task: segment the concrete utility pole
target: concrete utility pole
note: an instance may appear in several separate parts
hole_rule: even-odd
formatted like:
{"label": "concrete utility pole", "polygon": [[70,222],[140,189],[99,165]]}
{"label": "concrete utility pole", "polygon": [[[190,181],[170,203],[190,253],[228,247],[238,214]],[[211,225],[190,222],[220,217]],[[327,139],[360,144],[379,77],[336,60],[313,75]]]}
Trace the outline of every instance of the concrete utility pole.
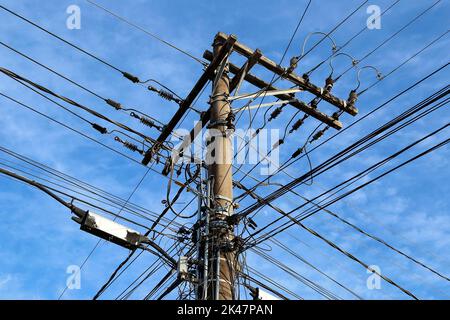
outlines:
{"label": "concrete utility pole", "polygon": [[[206,196],[199,202],[198,220],[195,224],[192,238],[197,250],[197,259],[180,259],[178,265],[180,277],[178,280],[189,281],[195,283],[197,299],[220,300],[236,299],[236,279],[239,272],[238,253],[242,246],[242,239],[234,234],[236,226],[247,214],[264,203],[259,201],[235,215],[234,212],[232,166],[233,153],[231,135],[234,130],[234,116],[230,106],[229,95],[237,90],[244,81],[258,88],[257,94],[272,91],[273,96],[298,110],[302,111],[306,116],[314,118],[327,126],[317,134],[321,134],[330,128],[339,130],[343,127],[339,119],[340,112],[345,112],[354,116],[359,112],[355,105],[358,96],[352,91],[346,101],[331,94],[332,86],[320,87],[312,83],[307,75],[299,76],[289,67],[284,67],[264,56],[260,50],[253,50],[238,41],[236,37],[219,32],[213,41],[213,52],[205,51],[203,57],[210,62],[188,95],[180,103],[180,107],[169,122],[163,129],[153,146],[146,152],[142,163],[147,165],[154,157],[205,87],[210,79],[214,82],[209,108],[201,114],[199,123],[184,138],[181,145],[174,151],[170,162],[175,163],[182,157],[205,127],[209,127],[209,137],[207,143],[207,156],[205,160],[208,176],[199,189]],[[291,83],[300,90],[305,90],[316,97],[308,103],[304,102],[282,89],[281,90],[250,72],[255,65],[259,65],[279,77]],[[330,115],[319,110],[317,103],[318,98],[341,110]],[[233,52],[248,60],[240,67],[228,62],[228,59]],[[300,148],[292,154],[293,159],[304,151]],[[195,275],[192,279],[189,267],[195,268]],[[234,75],[230,81],[229,72]]]}
{"label": "concrete utility pole", "polygon": [[[212,195],[213,199],[210,212],[210,218],[209,265],[211,272],[208,273],[208,299],[219,300],[230,300],[234,298],[235,279],[237,260],[234,250],[231,245],[234,238],[234,227],[228,224],[227,218],[233,214],[233,192],[232,167],[233,151],[229,135],[230,113],[231,109],[229,103],[226,99],[230,90],[230,80],[228,76],[228,61],[227,56],[217,70],[211,98],[210,131],[210,138],[208,149],[208,154],[213,162],[208,163],[208,172],[209,178],[212,183]],[[216,37],[213,44],[213,53],[216,58],[225,43],[224,40]]]}

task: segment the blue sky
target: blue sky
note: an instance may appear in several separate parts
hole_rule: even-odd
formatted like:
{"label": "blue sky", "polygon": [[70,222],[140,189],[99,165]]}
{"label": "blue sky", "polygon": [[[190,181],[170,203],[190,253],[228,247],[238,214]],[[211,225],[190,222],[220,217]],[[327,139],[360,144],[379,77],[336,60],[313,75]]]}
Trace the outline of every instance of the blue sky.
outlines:
{"label": "blue sky", "polygon": [[[66,283],[68,265],[80,265],[96,243],[96,238],[79,230],[67,210],[36,189],[0,175],[0,299],[57,299]],[[449,265],[450,233],[449,202],[445,195],[449,192],[448,147],[444,147],[390,175],[334,205],[330,209],[445,274]],[[258,48],[274,61],[279,61],[307,1],[135,1],[98,1],[102,4],[198,57],[209,48],[216,31],[232,34],[252,48]],[[124,70],[145,79],[157,79],[182,96],[186,95],[202,72],[198,63],[108,15],[84,1],[7,1],[1,4],[23,15]],[[145,168],[89,141],[1,97],[0,145],[124,198],[128,197],[145,172]],[[125,80],[121,75],[7,13],[0,9],[2,41],[104,96],[141,110],[166,123],[176,110],[176,105],[162,100],[142,87]],[[449,286],[447,282],[322,213],[318,213],[304,222],[370,265],[378,265],[383,273],[423,299],[449,299]],[[380,290],[368,290],[366,286],[367,271],[295,225],[278,238],[313,264],[366,299],[404,299],[408,297],[384,281]],[[317,178],[312,186],[301,186],[295,190],[308,197],[312,197],[448,122],[448,111],[442,108],[369,150]],[[449,3],[444,0],[368,58],[363,64],[373,65],[385,74],[447,30]],[[357,103],[361,116],[448,61],[449,41],[448,35],[360,97]],[[448,83],[448,69],[438,74],[311,154],[312,164],[317,164]],[[98,99],[0,46],[1,65],[155,137],[157,132],[139,126],[137,122],[113,110]],[[367,30],[344,49],[358,60],[432,3],[424,0],[401,1],[382,17],[380,30]],[[63,299],[90,299],[129,252],[112,244],[102,243],[81,271],[81,290],[67,290]],[[315,31],[327,32],[363,1],[313,1],[286,57],[298,55],[306,34]],[[84,123],[6,77],[1,75],[1,91],[123,152],[128,153],[109,136],[101,136]],[[162,211],[167,180],[151,171],[132,198],[132,202],[157,212]],[[250,253],[247,263],[306,299],[322,299],[318,294]],[[351,299],[352,295],[274,246],[270,253],[303,275],[344,298]],[[105,294],[104,298],[114,298],[156,258],[144,253]],[[332,35],[339,46],[366,25],[366,5]],[[318,122],[309,120],[302,129],[289,137],[280,150],[281,162],[303,142]],[[304,72],[330,55],[330,44],[325,41],[299,63],[298,72]],[[66,8],[73,3],[81,7],[81,30],[66,29]],[[345,99],[356,82],[355,73],[349,72],[336,85],[334,92]],[[401,161],[448,137],[447,129],[397,160]],[[141,299],[164,274],[164,269],[143,284],[130,298]],[[257,217],[260,226],[277,217],[277,213],[266,207]],[[282,128],[292,117],[294,110],[288,108],[270,128]],[[299,198],[287,196],[275,203],[287,210],[299,205]],[[309,167],[303,159],[287,170],[291,176],[300,176]],[[326,64],[311,76],[312,81],[321,85],[329,72]],[[364,71],[361,78],[363,88],[375,81],[373,74]],[[350,62],[342,57],[335,61],[336,72],[345,70]],[[197,117],[191,112],[180,128],[190,129]],[[394,1],[378,0],[368,2],[384,9]],[[206,110],[207,91],[195,106]],[[269,80],[271,75],[256,67],[254,73]],[[245,129],[249,120],[245,114],[237,126]],[[355,119],[344,115],[341,119],[345,127]],[[281,173],[275,180],[282,183],[291,179]],[[324,103],[319,108],[330,113],[336,110]],[[1,163],[15,160],[0,153]],[[183,194],[181,201],[186,203],[193,195]],[[266,187],[259,192],[264,195],[274,189]],[[306,101],[309,96],[302,93],[298,96]],[[254,184],[251,179],[245,179],[247,186]],[[242,63],[242,59],[233,57],[235,63]],[[318,39],[310,38],[309,47]],[[138,160],[137,154],[127,153]]]}

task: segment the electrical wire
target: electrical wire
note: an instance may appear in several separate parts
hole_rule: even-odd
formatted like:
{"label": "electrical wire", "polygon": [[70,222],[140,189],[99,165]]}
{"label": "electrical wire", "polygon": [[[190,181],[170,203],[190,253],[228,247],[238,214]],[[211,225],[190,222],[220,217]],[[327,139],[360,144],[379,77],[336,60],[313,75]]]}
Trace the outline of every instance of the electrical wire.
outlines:
{"label": "electrical wire", "polygon": [[[437,1],[433,3],[433,4],[422,11],[411,20],[394,33],[389,37],[383,41],[373,49],[363,56],[362,58],[358,59],[358,64],[359,64],[366,59],[383,46],[408,27],[429,11],[439,3],[443,0],[437,0]],[[353,68],[348,68],[342,73],[338,76],[337,75],[337,79],[340,78]]]}
{"label": "electrical wire", "polygon": [[207,66],[207,63],[184,50],[165,40],[153,33],[123,17],[102,6],[91,0],[86,0],[87,2],[109,14],[115,18],[141,31],[151,37],[166,45],[187,56],[203,65],[203,66]]}
{"label": "electrical wire", "polygon": [[9,9],[2,5],[0,5],[0,8],[9,13],[22,20],[35,27],[57,39],[61,41],[79,51],[87,55],[101,63],[116,71],[120,72],[123,75],[131,75],[126,72],[118,68],[106,61],[91,53],[72,43],[66,40],[45,28],[17,13]]}

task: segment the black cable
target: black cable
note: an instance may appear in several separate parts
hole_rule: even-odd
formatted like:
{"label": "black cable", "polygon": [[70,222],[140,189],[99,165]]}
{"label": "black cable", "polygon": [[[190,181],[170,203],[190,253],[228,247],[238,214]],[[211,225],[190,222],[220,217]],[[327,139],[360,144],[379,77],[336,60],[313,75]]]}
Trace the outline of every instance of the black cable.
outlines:
{"label": "black cable", "polygon": [[[50,177],[56,176],[59,181],[68,183],[77,188],[84,190],[110,202],[114,205],[108,204],[116,208],[118,208],[125,203],[125,199],[123,199],[96,187],[70,176],[36,161],[14,152],[4,147],[0,146],[0,152],[2,152],[21,161],[26,163],[43,171]],[[157,217],[158,215],[156,212],[150,211],[132,203],[128,203],[133,207],[126,207],[127,211],[144,218],[149,219],[149,218],[143,216],[139,211],[150,217]],[[91,198],[104,204],[107,204],[107,203],[99,199]],[[69,190],[80,193],[69,188]],[[170,221],[165,218],[165,222]],[[181,223],[177,225],[181,228]]]}
{"label": "black cable", "polygon": [[[384,45],[391,40],[397,35],[413,23],[425,14],[440,2],[443,0],[438,0],[435,2],[430,6],[426,8],[426,9],[416,16],[401,28],[398,30],[393,34],[382,42],[376,47],[369,52],[360,59],[358,60],[358,64],[365,60],[366,59]],[[353,66],[352,66],[339,75],[336,79],[340,78],[353,68]]]}
{"label": "black cable", "polygon": [[[33,177],[49,183],[58,187],[65,189],[66,191],[61,190],[43,183],[39,182],[40,185],[51,191],[61,194],[70,198],[74,200],[85,204],[93,208],[101,210],[106,213],[110,215],[131,223],[143,228],[148,229],[145,225],[142,224],[124,217],[119,216],[111,211],[90,202],[68,193],[69,192],[73,192],[80,195],[85,197],[99,202],[103,204],[109,205],[117,209],[121,208],[118,206],[114,206],[106,202],[101,200],[72,189],[53,182],[47,179],[38,176],[21,169],[15,167],[7,164],[0,161],[0,165],[4,166],[26,175],[29,177]],[[153,222],[154,220],[138,213],[136,213],[127,209],[125,212],[131,213],[131,214],[150,221]],[[164,235],[161,231],[157,233]]]}
{"label": "black cable", "polygon": [[260,250],[251,249],[254,253],[261,257],[265,260],[276,266],[283,271],[290,275],[297,280],[313,290],[314,291],[321,295],[325,298],[329,300],[341,300],[341,298],[336,295],[313,281],[301,275],[297,272],[283,263],[274,258]]}
{"label": "black cable", "polygon": [[386,79],[387,77],[391,75],[403,66],[425,50],[433,45],[442,38],[450,32],[450,30],[447,30],[429,43],[400,64],[386,74],[379,80],[375,82],[359,92],[358,91],[358,96],[362,96],[361,95],[369,90],[376,85],[382,80]]}
{"label": "black cable", "polygon": [[[298,178],[294,179],[285,186],[278,189],[266,197],[266,201],[271,202],[286,192],[286,190],[291,189],[302,183],[303,180],[313,174],[316,175],[320,172],[324,172],[328,170],[341,162],[343,157],[351,151],[369,141],[373,138],[387,130],[396,124],[410,116],[421,109],[429,105],[435,101],[441,98],[449,93],[449,86],[448,86],[435,93],[436,96],[431,96],[427,99],[409,109],[409,111],[404,113],[363,137],[348,147],[339,152],[310,171],[304,174]],[[254,211],[263,206],[263,203],[255,203],[238,213],[244,216]]]}
{"label": "black cable", "polygon": [[41,184],[19,175],[13,172],[0,168],[0,173],[4,175],[6,175],[15,179],[21,181],[34,187],[40,190],[48,195],[61,204],[69,209],[73,212],[77,214],[77,215],[84,214],[84,211],[83,211],[75,206],[71,203],[65,201],[47,188],[45,187]]}
{"label": "black cable", "polygon": [[[37,89],[55,97],[62,100],[67,103],[83,110],[94,116],[99,118],[116,126],[122,129],[130,132],[142,138],[147,141],[154,143],[155,140],[138,131],[135,130],[117,121],[111,119],[98,112],[79,103],[71,99],[64,96],[60,95],[45,87],[40,85],[35,82],[17,74],[5,68],[0,67],[0,72],[4,73],[7,76],[17,81],[21,84],[39,94],[36,90],[31,89],[26,83],[32,86]],[[67,109],[60,104],[49,98],[44,95],[40,94],[42,96],[52,102],[68,111]],[[102,133],[107,133],[104,128],[100,128]],[[88,120],[84,120],[92,124],[94,124]],[[164,146],[166,149],[168,148]]]}
{"label": "black cable", "polygon": [[143,28],[132,22],[120,16],[108,9],[90,0],[86,0],[87,2],[104,11],[111,15],[117,19],[143,32],[153,38],[172,48],[189,57],[205,66],[207,65],[207,63],[196,57],[184,50],[172,44],[167,41]]}
{"label": "black cable", "polygon": [[[328,142],[341,134],[376,112],[381,109],[388,105],[423,82],[445,69],[450,63],[449,61],[447,63],[436,69],[411,85],[393,96],[372,110],[356,120],[346,127],[341,130],[337,132],[333,135],[320,143],[308,152],[310,153],[314,151]],[[274,175],[290,166],[299,161],[308,154],[303,154],[303,155],[294,157],[295,152],[289,159],[285,161],[275,173],[268,176],[255,186],[251,189],[255,189],[264,183]]]}
{"label": "black cable", "polygon": [[[291,223],[285,223],[284,226],[280,226],[276,232],[269,236],[267,235],[263,238],[265,240],[278,234],[294,224],[305,219],[344,198],[353,193],[378,180],[390,173],[415,160],[445,145],[450,141],[448,139],[432,147],[410,159],[398,165],[393,168],[388,170],[374,178],[335,198],[323,205],[320,205],[320,208],[313,211],[307,214],[300,214],[295,218],[293,218],[289,215],[299,209],[292,210],[287,213],[276,207],[270,204],[268,204],[278,212],[287,217],[293,222]],[[383,160],[379,162],[382,163],[388,160],[394,158],[399,154],[407,150],[409,146],[406,147]],[[348,181],[356,177],[360,176],[371,169],[371,166],[370,168],[347,180]],[[380,165],[378,163],[372,167]],[[285,226],[290,225],[287,227]]]}
{"label": "black cable", "polygon": [[[247,280],[248,280],[256,284],[266,290],[274,294],[280,298],[284,300],[289,300],[288,298],[279,292],[261,282],[248,274],[241,272],[239,272],[240,275]],[[253,289],[249,285],[245,284],[243,285],[250,290]]]}
{"label": "black cable", "polygon": [[384,240],[377,236],[371,234],[352,223],[345,219],[341,217],[337,214],[325,208],[323,208],[319,205],[317,205],[320,209],[347,225],[354,229],[360,233],[378,242],[392,250],[426,269],[445,280],[450,281],[448,277],[444,275],[408,254],[396,248],[388,243]]}
{"label": "black cable", "polygon": [[54,74],[62,78],[76,86],[89,93],[99,98],[100,99],[105,100],[107,100],[95,92],[83,86],[69,78],[65,76],[51,68],[43,64],[27,55],[12,47],[1,41],[0,40],[0,45],[1,45],[21,56],[38,65]]}
{"label": "black cable", "polygon": [[281,242],[275,238],[273,238],[269,240],[281,248],[285,251],[292,255],[296,258],[304,263],[324,276],[331,281],[351,294],[355,297],[360,300],[363,300],[363,298],[347,287],[324,272],[322,271],[311,263],[301,256],[286,245]]}
{"label": "black cable", "polygon": [[[158,265],[161,266],[163,262],[156,260],[148,267],[129,285],[114,299],[117,300],[122,300],[126,299],[132,295],[138,287],[142,285],[146,280],[158,270]],[[173,252],[176,248],[176,242],[174,242],[168,249],[169,253]],[[132,288],[131,287],[142,277],[144,278],[137,284]],[[122,273],[128,268],[125,268],[121,270],[121,274]],[[136,260],[140,255],[140,254],[133,259]],[[126,291],[129,290],[128,292]]]}
{"label": "black cable", "polygon": [[366,269],[371,271],[376,274],[384,280],[389,283],[396,287],[403,292],[414,299],[414,300],[418,300],[418,298],[408,290],[405,289],[401,286],[389,278],[382,274],[377,271],[378,270],[373,269],[367,264],[350,253],[340,247],[331,241],[327,239],[318,233],[314,230],[306,226],[299,222],[297,224],[304,229],[313,235],[322,240],[329,245],[340,252],[361,265]]}
{"label": "black cable", "polygon": [[[134,117],[133,112],[138,113],[160,124],[160,126],[152,125],[159,130],[161,130],[164,124],[158,120],[136,109],[132,108],[125,108],[119,103],[113,100],[103,97],[97,93],[90,89],[74,81],[66,76],[47,66],[33,58],[3,42],[0,41],[0,45],[5,47],[28,60],[36,64],[50,72],[58,76],[92,95],[102,100],[117,110],[129,111],[133,111],[130,116]],[[139,118],[143,124],[148,125],[150,124],[145,118],[139,117]],[[160,83],[155,80],[151,80],[158,83]],[[164,86],[165,88],[169,89]]]}
{"label": "black cable", "polygon": [[255,269],[249,266],[247,268],[249,272],[251,272],[260,278],[266,281],[270,284],[279,289],[289,294],[298,300],[305,300],[304,298],[280,284],[278,282],[267,276]]}
{"label": "black cable", "polygon": [[[423,141],[429,137],[438,133],[446,128],[446,126],[444,126],[439,129],[435,131],[405,147],[386,158],[378,162],[371,166],[367,169],[360,173],[352,177],[323,193],[313,198],[311,201],[318,199],[324,195],[353,180],[359,179],[373,170],[378,168],[382,165],[393,159],[402,153],[405,152],[414,146]],[[428,114],[430,112],[426,111],[419,115],[415,118],[411,119],[409,124],[408,122],[401,126],[392,130],[384,135],[378,139],[380,141],[391,134],[396,132],[402,128],[419,119],[424,115]],[[269,226],[282,219],[282,217],[280,217],[253,234],[253,236],[258,233],[265,229]],[[264,202],[255,193],[251,193],[252,197],[261,201]],[[297,210],[301,208],[307,204],[304,204],[295,209]],[[436,110],[436,107],[431,107],[430,111]],[[297,193],[292,190],[288,190],[295,194]],[[295,210],[288,212],[291,213],[295,211]],[[437,106],[442,105],[442,102]],[[377,141],[372,142],[376,143]]]}
{"label": "black cable", "polygon": [[70,46],[83,53],[114,70],[119,72],[125,77],[131,81],[135,83],[141,82],[138,78],[118,68],[102,59],[91,53],[72,43],[66,40],[52,32],[42,27],[21,15],[9,9],[2,5],[0,5],[0,8],[6,11],[20,19],[39,29]]}
{"label": "black cable", "polygon": [[[446,125],[419,139],[405,147],[386,158],[376,163],[360,173],[348,179],[325,192],[324,192],[310,200],[314,201],[319,198],[333,190],[357,178],[361,178],[363,174],[377,168],[386,163],[392,159],[405,152],[426,139],[432,136],[445,129],[448,126]],[[395,128],[381,137],[377,140],[373,142],[373,144],[400,130],[403,126],[398,127],[400,128]],[[271,225],[272,225],[283,218],[281,217],[276,219],[270,223],[253,234],[252,236],[259,233],[266,228]],[[307,204],[306,203],[290,211],[289,214],[301,208]],[[253,196],[260,200],[260,202],[266,202],[266,198],[262,200],[253,193]],[[414,122],[422,117],[420,115],[412,119]],[[428,114],[426,111],[422,114],[424,115]],[[411,123],[406,123],[405,126],[410,124]],[[433,110],[434,106],[430,109]],[[271,207],[270,203],[267,204]]]}
{"label": "black cable", "polygon": [[[155,300],[161,300],[169,294],[176,288],[178,287],[181,282],[181,279],[177,278],[176,277],[175,281],[170,284],[163,293],[161,293],[159,297]],[[171,275],[171,273],[168,273],[168,275]]]}
{"label": "black cable", "polygon": [[[400,290],[414,299],[417,300],[419,299],[416,296],[389,278],[381,274],[377,271],[369,267],[370,266],[347,251],[343,249],[336,244],[326,238],[314,230],[305,226],[298,220],[291,217],[286,213],[282,210],[270,204],[270,206],[278,211],[291,218],[293,223],[298,225],[316,237],[317,237],[332,247],[348,257],[374,273],[381,277],[382,279],[396,287]],[[278,232],[278,233],[286,229],[285,227],[284,229]],[[450,139],[447,139],[447,143],[450,140]]]}
{"label": "black cable", "polygon": [[138,161],[121,152],[116,150],[97,140],[87,135],[82,132],[75,129],[49,116],[19,101],[0,92],[0,96],[4,96],[3,97],[12,101],[19,105],[28,109],[64,127],[100,145],[126,158],[138,164],[142,164]]}
{"label": "black cable", "polygon": [[[309,75],[314,71],[316,70],[323,64],[334,56],[344,48],[351,42],[365,31],[369,30],[366,25],[361,29],[361,30],[354,35],[342,45],[337,47],[335,52],[334,52],[321,62],[307,72],[305,73]],[[378,16],[375,18],[380,18],[394,6],[398,3],[399,3],[400,0],[396,0]]]}
{"label": "black cable", "polygon": [[305,53],[300,57],[299,58],[297,62],[301,60],[306,56],[312,51],[321,43],[335,31],[343,24],[360,9],[369,1],[367,0],[365,1],[364,1],[354,10],[347,16],[342,20],[319,41]]}

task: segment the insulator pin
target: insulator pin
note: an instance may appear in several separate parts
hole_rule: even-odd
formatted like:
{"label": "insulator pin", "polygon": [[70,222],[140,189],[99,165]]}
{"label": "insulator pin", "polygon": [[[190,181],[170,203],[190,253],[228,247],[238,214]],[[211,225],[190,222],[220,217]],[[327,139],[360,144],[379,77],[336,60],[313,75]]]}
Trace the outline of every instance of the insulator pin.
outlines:
{"label": "insulator pin", "polygon": [[352,90],[349,95],[348,100],[349,101],[347,101],[350,106],[353,106],[357,100],[358,99],[358,95],[355,90]]}
{"label": "insulator pin", "polygon": [[290,60],[290,65],[288,69],[287,68],[287,73],[291,73],[296,69],[298,65],[299,57],[292,57]]}
{"label": "insulator pin", "polygon": [[325,90],[326,92],[330,92],[332,90],[334,83],[334,81],[330,75],[326,80],[325,83]]}
{"label": "insulator pin", "polygon": [[276,119],[280,114],[283,108],[282,106],[278,107],[271,113],[271,114],[268,120],[269,121]]}
{"label": "insulator pin", "polygon": [[252,135],[252,139],[256,137],[259,133],[261,130],[261,128],[257,128],[259,129],[256,129],[254,133]]}
{"label": "insulator pin", "polygon": [[319,131],[315,134],[313,136],[310,142],[311,144],[314,141],[319,140],[324,134],[328,129],[329,128],[328,126],[326,127],[322,130]]}
{"label": "insulator pin", "polygon": [[320,98],[317,97],[315,98],[310,102],[310,106],[314,109],[317,109]]}
{"label": "insulator pin", "polygon": [[252,218],[248,218],[247,220],[248,224],[247,225],[251,228],[255,230],[257,227],[257,225]]}
{"label": "insulator pin", "polygon": [[309,79],[310,81],[309,76],[306,72],[305,74],[302,75],[302,77],[306,83],[309,83]]}
{"label": "insulator pin", "polygon": [[298,129],[302,124],[303,126],[304,121],[308,116],[306,113],[302,118],[298,120],[293,124],[291,129],[290,129],[289,133],[291,133],[297,130],[298,130]]}
{"label": "insulator pin", "polygon": [[149,127],[156,127],[154,122],[151,120],[145,117],[141,117],[140,120],[141,123]]}
{"label": "insulator pin", "polygon": [[331,117],[335,120],[339,120],[340,113],[338,112],[334,112]]}

